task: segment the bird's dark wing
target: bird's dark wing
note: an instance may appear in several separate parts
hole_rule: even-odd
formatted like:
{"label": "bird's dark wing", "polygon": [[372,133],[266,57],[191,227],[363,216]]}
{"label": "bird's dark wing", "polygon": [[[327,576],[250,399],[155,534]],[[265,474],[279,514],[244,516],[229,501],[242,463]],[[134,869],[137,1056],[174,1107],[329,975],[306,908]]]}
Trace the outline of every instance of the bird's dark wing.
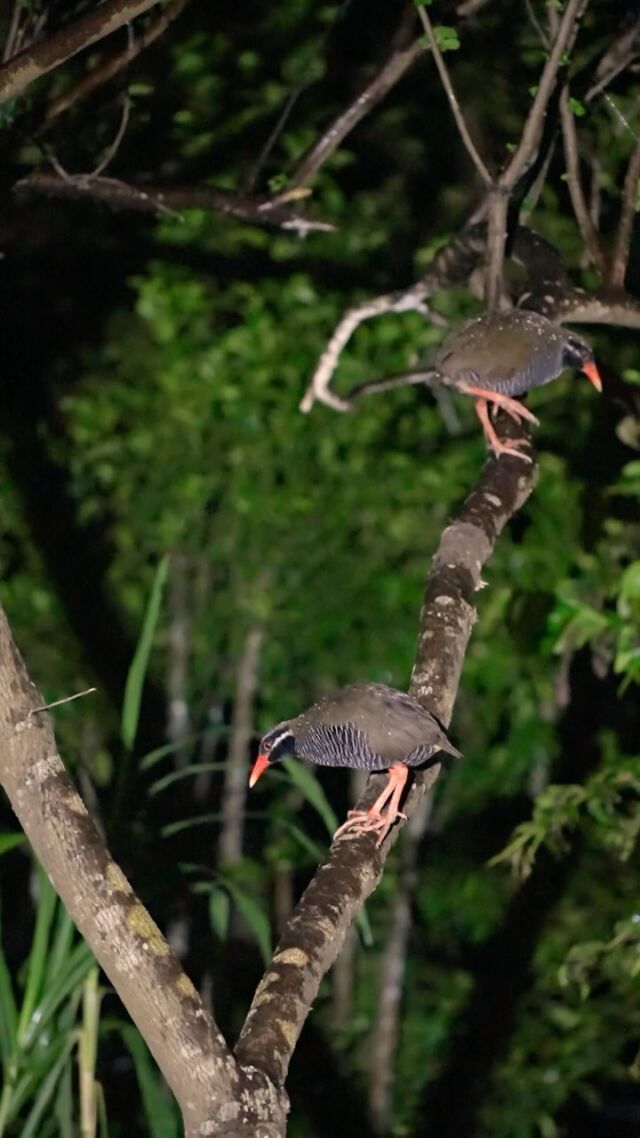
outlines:
{"label": "bird's dark wing", "polygon": [[[381,684],[370,683],[349,686],[320,702],[299,718],[298,723],[305,720],[308,713],[315,726],[321,723],[329,725],[348,724],[366,737],[370,751],[380,757],[386,765],[404,759],[419,747],[426,745],[435,751],[442,749],[454,755],[458,754],[435,719],[408,694]],[[296,738],[300,729],[296,727]],[[347,763],[343,765],[362,765]]]}

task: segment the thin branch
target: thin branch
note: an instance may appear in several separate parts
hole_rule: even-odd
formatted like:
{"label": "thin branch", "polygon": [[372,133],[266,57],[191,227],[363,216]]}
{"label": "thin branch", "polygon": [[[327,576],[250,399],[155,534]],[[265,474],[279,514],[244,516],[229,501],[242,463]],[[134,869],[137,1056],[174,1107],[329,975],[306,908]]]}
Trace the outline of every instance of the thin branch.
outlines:
{"label": "thin branch", "polygon": [[591,261],[604,278],[607,268],[606,259],[585,198],[582,183],[575,119],[571,108],[569,87],[565,84],[560,96],[560,116],[567,176],[567,183],[574,213]]}
{"label": "thin branch", "polygon": [[557,78],[563,59],[572,46],[588,0],[568,0],[548,59],[543,70],[532,105],[524,125],[519,143],[512,157],[499,177],[494,191],[490,196],[489,224],[485,296],[487,308],[497,307],[501,298],[503,289],[502,285],[504,252],[506,242],[509,199],[518,181],[534,157],[538,148],[550,99],[557,82]]}
{"label": "thin branch", "polygon": [[366,320],[391,312],[417,311],[437,322],[438,317],[428,309],[425,299],[441,287],[450,287],[465,280],[483,252],[485,244],[483,226],[470,225],[437,253],[427,273],[407,289],[379,296],[348,309],[341,318],[319,359],[300,405],[302,412],[309,412],[316,400],[341,411],[351,410],[349,402],[331,391],[330,384],[341,354],[357,327]]}
{"label": "thin branch", "polygon": [[24,50],[0,67],[0,105],[23,92],[32,82],[63,63],[91,45],[111,34],[155,5],[159,0],[105,0],[100,5],[48,39]]}
{"label": "thin branch", "polygon": [[20,24],[20,20],[23,9],[20,0],[14,0],[11,21],[4,47],[2,57],[2,63],[5,63],[14,53]]}
{"label": "thin branch", "polygon": [[569,0],[563,12],[558,33],[539,81],[535,96],[522,132],[521,138],[516,150],[499,180],[504,189],[512,190],[527,166],[534,156],[542,130],[547,109],[565,53],[569,51],[575,38],[580,21],[587,6],[588,0]]}
{"label": "thin branch", "polygon": [[[322,979],[338,955],[354,915],[379,882],[387,854],[397,837],[398,827],[378,850],[371,835],[344,835],[332,844],[328,860],[319,868],[284,930],[277,950],[256,993],[236,1047],[239,1062],[262,1069],[277,1086],[284,1082],[293,1050]],[[446,725],[450,720],[465,652],[476,616],[474,597],[480,585],[482,567],[491,554],[500,531],[533,490],[537,475],[537,466],[502,457],[489,459],[477,484],[452,523],[444,531],[428,575],[410,691]],[[404,809],[410,818],[440,774],[440,763],[417,772]],[[377,790],[376,776],[371,777],[360,805],[368,804]]]}
{"label": "thin branch", "polygon": [[417,9],[419,17],[425,29],[427,37],[442,84],[453,114],[462,141],[484,185],[488,188],[493,185],[493,179],[488,169],[477,150],[466,125],[462,111],[451,81],[448,70],[437,42],[430,19],[425,8],[421,6]]}
{"label": "thin branch", "polygon": [[638,41],[640,37],[640,15],[630,27],[624,27],[622,32],[605,51],[599,62],[595,72],[596,82],[589,89],[584,97],[585,102],[591,102],[623,71],[624,71],[638,54]]}
{"label": "thin branch", "polygon": [[108,167],[115,157],[122,142],[125,136],[130,116],[131,100],[128,94],[125,94],[122,109],[120,121],[116,133],[105,154],[98,164],[91,173],[90,178],[95,178],[100,176]]}
{"label": "thin branch", "polygon": [[252,224],[270,226],[296,232],[302,236],[314,231],[333,231],[335,227],[328,223],[306,218],[295,212],[288,203],[296,201],[295,193],[290,191],[280,195],[257,197],[209,187],[172,187],[136,186],[116,179],[86,175],[62,176],[46,172],[36,172],[17,182],[13,188],[18,195],[35,192],[73,199],[86,198],[104,202],[115,207],[153,213],[174,213],[188,209],[210,209]]}
{"label": "thin branch", "polygon": [[424,47],[420,41],[416,41],[406,49],[393,51],[381,68],[370,82],[356,97],[352,102],[329,126],[300,161],[291,179],[293,186],[305,186],[311,183],[323,165],[360,121],[384,98],[389,91],[424,52]]}
{"label": "thin branch", "polygon": [[129,37],[126,48],[110,57],[101,64],[92,68],[79,82],[50,102],[45,113],[45,122],[49,123],[58,116],[108,82],[125,69],[149,46],[160,37],[185,8],[189,0],[172,0],[139,35]]}
{"label": "thin branch", "polygon": [[623,187],[620,214],[612,258],[609,278],[607,283],[613,289],[622,289],[624,286],[638,198],[638,184],[640,176],[640,138],[637,139],[628,164]]}

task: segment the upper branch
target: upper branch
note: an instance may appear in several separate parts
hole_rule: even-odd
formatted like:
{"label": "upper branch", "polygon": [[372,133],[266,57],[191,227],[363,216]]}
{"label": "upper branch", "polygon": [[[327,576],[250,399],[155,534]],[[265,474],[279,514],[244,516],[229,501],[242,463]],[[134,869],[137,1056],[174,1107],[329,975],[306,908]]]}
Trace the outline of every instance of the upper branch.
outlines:
{"label": "upper branch", "polygon": [[[283,932],[277,951],[257,990],[236,1047],[239,1062],[261,1068],[276,1084],[284,1081],[295,1045],[324,975],[337,957],[355,913],[379,882],[387,854],[398,834],[397,827],[378,851],[371,835],[344,835],[332,845],[328,860],[318,869]],[[481,584],[481,570],[505,524],[532,491],[537,477],[537,466],[505,457],[489,459],[474,490],[443,534],[429,572],[419,628],[418,646],[411,686],[412,693],[447,724],[450,719],[466,648],[476,616],[474,595]],[[404,809],[410,818],[425,792],[435,783],[442,767],[437,763],[416,775]],[[373,777],[363,798],[366,804],[371,797]]]}
{"label": "upper branch", "polygon": [[419,57],[424,53],[424,48],[420,41],[416,41],[407,48],[399,50],[394,50],[374,77],[345,110],[338,115],[302,158],[291,179],[293,184],[301,186],[310,184],[322,166],[359,122],[379,103]]}
{"label": "upper branch", "polygon": [[106,83],[127,67],[149,46],[158,39],[185,8],[189,0],[172,0],[137,37],[130,36],[130,41],[123,50],[111,56],[102,63],[94,67],[72,87],[52,100],[47,108],[45,115],[45,122],[50,122],[77,102],[87,97],[95,90]]}
{"label": "upper branch", "polygon": [[9,99],[18,95],[37,78],[60,65],[84,49],[120,28],[156,4],[159,0],[105,0],[100,5],[48,39],[24,50],[0,67],[0,105]]}

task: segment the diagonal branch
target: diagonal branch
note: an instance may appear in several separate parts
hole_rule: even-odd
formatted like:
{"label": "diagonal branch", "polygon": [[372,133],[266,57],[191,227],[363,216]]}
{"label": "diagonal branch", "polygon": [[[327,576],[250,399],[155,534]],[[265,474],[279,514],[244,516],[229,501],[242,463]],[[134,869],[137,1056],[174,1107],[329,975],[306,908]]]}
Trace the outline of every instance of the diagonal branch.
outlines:
{"label": "diagonal branch", "polygon": [[34,850],[70,914],[143,1035],[182,1108],[186,1121],[193,1121],[197,1102],[222,1111],[234,1100],[237,1066],[214,1022],[155,923],[134,894],[133,889],[107,851],[57,752],[49,717],[36,711],[44,702],[31,680],[12,637],[4,611],[0,610],[0,780]]}
{"label": "diagonal branch", "polygon": [[172,0],[136,38],[132,38],[124,50],[111,56],[101,64],[92,68],[87,74],[68,90],[55,98],[50,102],[45,114],[45,122],[49,123],[59,115],[109,81],[126,68],[149,46],[160,37],[185,8],[189,0]]}
{"label": "diagonal branch", "polygon": [[[319,868],[285,928],[276,953],[257,990],[236,1047],[236,1056],[241,1063],[257,1067],[279,1086],[285,1080],[293,1050],[324,975],[336,959],[354,915],[379,882],[387,855],[397,836],[397,828],[380,849],[376,849],[372,835],[345,835],[333,843],[327,861]],[[458,514],[444,532],[430,568],[420,619],[418,644],[410,691],[437,715],[446,726],[450,720],[465,653],[475,619],[475,591],[480,587],[482,567],[490,556],[501,530],[534,489],[538,468],[511,458],[490,459]],[[412,817],[427,790],[436,782],[442,767],[437,763],[417,773],[404,810]],[[364,796],[365,804],[375,792],[375,776],[371,778]]]}
{"label": "diagonal branch", "polygon": [[468,129],[450,78],[449,73],[436,39],[431,22],[425,8],[421,6],[417,9],[419,17],[424,27],[439,75],[455,121],[463,143],[480,177],[488,189],[493,183],[493,179],[474,144]]}
{"label": "diagonal branch", "polygon": [[611,264],[611,268],[608,283],[612,289],[622,289],[624,286],[638,198],[638,184],[640,177],[640,138],[637,139],[628,164],[623,187],[620,214]]}
{"label": "diagonal branch", "polygon": [[311,183],[323,165],[360,121],[384,98],[389,91],[424,52],[424,45],[418,40],[407,48],[393,51],[376,75],[341,114],[337,116],[301,159],[291,179],[293,186],[305,186]]}
{"label": "diagonal branch", "polygon": [[584,195],[580,167],[576,126],[570,102],[569,84],[565,84],[560,96],[560,117],[567,175],[568,188],[575,216],[591,261],[604,278],[606,271],[606,259]]}
{"label": "diagonal branch", "polygon": [[102,4],[46,40],[24,50],[0,67],[0,105],[23,92],[33,81],[62,64],[86,48],[111,34],[155,5],[159,0],[105,0]]}

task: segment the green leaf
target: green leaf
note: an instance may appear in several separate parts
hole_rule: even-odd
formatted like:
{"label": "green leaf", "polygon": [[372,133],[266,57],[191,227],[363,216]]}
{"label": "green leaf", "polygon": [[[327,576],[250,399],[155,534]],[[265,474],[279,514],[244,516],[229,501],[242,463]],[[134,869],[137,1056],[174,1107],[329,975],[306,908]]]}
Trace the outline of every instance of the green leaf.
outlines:
{"label": "green leaf", "polygon": [[320,816],[331,834],[337,829],[338,821],[336,816],[314,771],[300,762],[290,758],[282,759],[282,764],[294,785],[299,789],[306,799],[314,808]]}
{"label": "green leaf", "polygon": [[456,29],[450,26],[442,25],[434,27],[435,39],[440,51],[444,53],[448,51],[458,50],[460,47],[460,41]]}
{"label": "green leaf", "polygon": [[585,105],[576,98],[570,97],[569,101],[569,105],[571,110],[576,117],[583,117],[586,113],[586,109]]}
{"label": "green leaf", "polygon": [[209,906],[209,911],[211,923],[215,933],[219,940],[224,942],[227,938],[231,905],[229,894],[226,888],[214,885],[210,893]]}
{"label": "green leaf", "polygon": [[0,835],[0,856],[5,853],[15,848],[25,842],[25,835],[22,833],[4,833]]}
{"label": "green leaf", "polygon": [[119,1028],[122,1038],[133,1060],[138,1084],[140,1088],[145,1116],[151,1138],[177,1138],[179,1131],[179,1122],[177,1110],[174,1101],[167,1092],[157,1071],[145,1042],[135,1027],[125,1024]]}
{"label": "green leaf", "polygon": [[159,616],[163,591],[168,576],[169,558],[166,554],[158,563],[152,586],[140,636],[127,678],[123,704],[121,728],[121,736],[126,749],[132,750],[138,727],[142,693],[151,650],[152,642]]}
{"label": "green leaf", "polygon": [[271,960],[272,952],[270,923],[266,914],[255,900],[235,883],[224,878],[223,881],[240,913],[253,931],[265,964]]}

